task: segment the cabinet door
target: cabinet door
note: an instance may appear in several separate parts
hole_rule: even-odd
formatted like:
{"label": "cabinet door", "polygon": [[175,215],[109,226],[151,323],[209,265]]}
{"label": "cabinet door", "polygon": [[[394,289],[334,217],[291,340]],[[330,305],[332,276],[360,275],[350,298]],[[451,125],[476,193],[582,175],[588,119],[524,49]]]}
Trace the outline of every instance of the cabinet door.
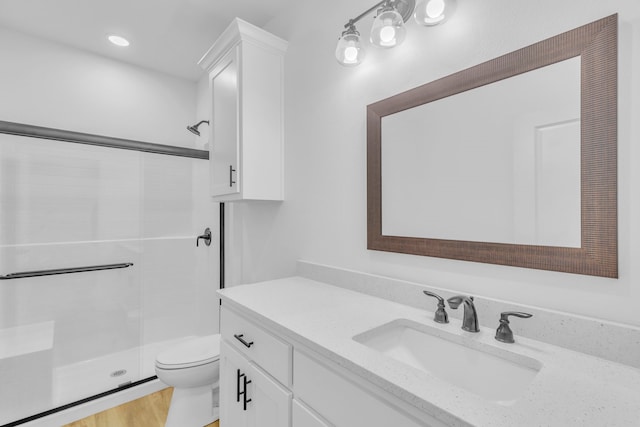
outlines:
{"label": "cabinet door", "polygon": [[212,100],[212,107],[210,129],[210,162],[211,196],[229,195],[239,193],[241,175],[240,171],[239,152],[240,125],[239,120],[240,94],[240,83],[239,79],[240,65],[239,61],[240,45],[229,51],[219,62],[209,75]]}
{"label": "cabinet door", "polygon": [[223,425],[237,427],[243,427],[247,425],[247,412],[244,408],[244,402],[246,390],[245,385],[246,376],[249,371],[249,365],[247,360],[238,353],[234,351],[226,341],[221,341],[220,366],[220,420]]}
{"label": "cabinet door", "polygon": [[295,399],[293,399],[292,414],[292,423],[293,427],[330,427],[330,425],[325,422],[317,415],[305,407]]}
{"label": "cabinet door", "polygon": [[330,367],[298,351],[294,351],[293,375],[296,397],[315,410],[325,419],[336,427],[352,427],[357,426],[380,427],[444,427],[441,422],[426,414],[419,414],[420,420],[414,418],[415,413],[411,414],[391,403],[392,397],[385,399],[368,391],[368,385],[363,384],[336,365]]}
{"label": "cabinet door", "polygon": [[220,419],[222,425],[233,427],[290,427],[291,399],[291,392],[285,388],[238,352],[224,339],[221,343],[220,386]]}
{"label": "cabinet door", "polygon": [[289,427],[291,424],[290,420],[291,408],[291,392],[286,389],[268,376],[259,368],[251,363],[250,375],[251,384],[248,390],[251,408],[248,414],[248,426],[253,427]]}

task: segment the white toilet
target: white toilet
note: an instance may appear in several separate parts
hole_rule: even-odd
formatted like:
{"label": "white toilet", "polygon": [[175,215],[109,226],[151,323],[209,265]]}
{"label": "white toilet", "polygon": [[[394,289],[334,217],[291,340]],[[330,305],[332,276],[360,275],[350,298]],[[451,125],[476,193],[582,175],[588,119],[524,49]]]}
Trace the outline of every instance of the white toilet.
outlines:
{"label": "white toilet", "polygon": [[220,334],[189,339],[159,353],[156,358],[155,365],[155,370],[159,379],[166,384],[174,387],[167,420],[164,427],[201,427],[211,423],[218,418]]}

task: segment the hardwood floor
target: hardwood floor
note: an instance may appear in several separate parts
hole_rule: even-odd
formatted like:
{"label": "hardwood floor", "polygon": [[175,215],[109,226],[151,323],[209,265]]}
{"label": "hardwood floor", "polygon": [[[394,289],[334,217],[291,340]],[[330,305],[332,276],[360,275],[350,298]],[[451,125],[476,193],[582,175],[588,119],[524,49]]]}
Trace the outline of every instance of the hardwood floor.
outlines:
{"label": "hardwood floor", "polygon": [[[91,416],[74,422],[62,427],[163,427],[166,419],[173,389],[168,388],[163,390],[105,411],[95,414]],[[219,427],[219,422],[217,421],[204,427]]]}

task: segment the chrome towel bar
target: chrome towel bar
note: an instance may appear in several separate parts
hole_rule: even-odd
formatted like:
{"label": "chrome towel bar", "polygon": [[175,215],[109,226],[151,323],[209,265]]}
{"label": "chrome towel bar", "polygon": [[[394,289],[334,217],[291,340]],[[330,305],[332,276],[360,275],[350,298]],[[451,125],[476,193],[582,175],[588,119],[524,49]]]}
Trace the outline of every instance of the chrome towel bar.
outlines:
{"label": "chrome towel bar", "polygon": [[7,274],[9,275],[0,276],[0,280],[4,280],[24,278],[43,276],[65,274],[85,272],[126,268],[135,265],[132,263],[119,263],[117,264],[111,264],[91,266],[70,268],[53,269],[36,271],[22,272]]}

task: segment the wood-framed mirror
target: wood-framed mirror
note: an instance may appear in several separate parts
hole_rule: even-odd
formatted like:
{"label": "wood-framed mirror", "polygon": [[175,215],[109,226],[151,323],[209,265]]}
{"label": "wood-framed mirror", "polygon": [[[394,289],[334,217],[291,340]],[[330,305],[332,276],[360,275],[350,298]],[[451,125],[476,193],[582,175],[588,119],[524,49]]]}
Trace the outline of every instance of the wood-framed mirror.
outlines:
{"label": "wood-framed mirror", "polygon": [[[617,15],[613,15],[369,105],[367,109],[367,249],[614,278],[618,277],[617,246]],[[558,103],[552,100],[541,114],[522,113],[517,120],[522,129],[521,116],[527,116],[528,136],[516,144],[507,137],[508,159],[526,158],[517,144],[531,151],[529,140],[545,148],[547,154],[534,161],[552,163],[572,151],[576,158],[572,166],[559,166],[560,170],[575,168],[574,180],[575,196],[561,193],[543,197],[545,191],[558,187],[558,177],[544,168],[531,167],[531,178],[521,160],[508,161],[505,170],[518,171],[514,176],[495,176],[463,195],[457,192],[477,180],[480,168],[474,168],[474,162],[440,154],[448,150],[454,153],[468,153],[471,147],[481,147],[483,153],[492,151],[482,144],[499,133],[514,135],[511,122],[507,123],[500,112],[490,112],[494,120],[479,119],[473,99],[492,99],[496,87],[513,97],[493,104],[509,104],[507,110],[513,110],[514,89],[519,86],[545,89],[562,100],[571,96],[557,93],[557,88],[575,87],[576,119],[566,120],[555,117],[542,119],[544,126],[528,118],[546,116]],[[495,213],[507,211],[511,223],[525,224],[488,237],[476,232],[492,228],[480,220],[482,215],[497,224],[506,221],[490,217]],[[553,85],[547,72],[576,69],[575,84],[561,80]],[[568,141],[570,135],[575,135],[575,147],[560,155],[555,141]],[[497,202],[492,192],[503,184],[507,202]],[[530,182],[536,196],[522,196],[523,182]],[[474,145],[450,148],[473,133]],[[438,130],[439,122],[453,115],[456,120]],[[473,178],[459,179],[464,170],[473,170]],[[494,128],[479,129],[479,123],[494,122]],[[493,155],[484,153],[490,158],[502,157],[505,145]],[[466,208],[460,202],[474,197],[474,204]],[[575,212],[564,212],[571,209],[557,203],[573,204]],[[445,170],[453,170],[451,176],[440,177]],[[564,233],[569,236],[565,240],[555,238]],[[535,215],[525,207],[536,206]],[[464,127],[472,127],[472,133],[464,133]],[[549,88],[544,88],[540,81],[549,82]],[[487,170],[497,170],[492,166],[483,166]],[[447,218],[456,218],[450,225]]]}

